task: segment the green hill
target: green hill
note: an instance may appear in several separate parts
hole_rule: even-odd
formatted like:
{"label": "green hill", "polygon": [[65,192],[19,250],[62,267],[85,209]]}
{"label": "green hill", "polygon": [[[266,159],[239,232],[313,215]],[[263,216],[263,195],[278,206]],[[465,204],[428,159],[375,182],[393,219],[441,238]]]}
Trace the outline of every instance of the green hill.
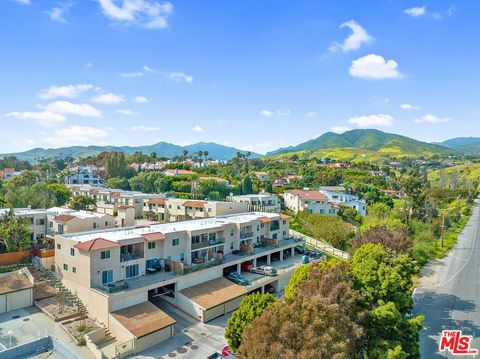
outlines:
{"label": "green hill", "polygon": [[283,156],[296,154],[302,157],[329,157],[338,160],[360,160],[379,161],[388,159],[394,157],[430,157],[436,154],[443,154],[454,153],[456,151],[442,146],[419,141],[408,137],[395,134],[386,133],[375,129],[358,129],[345,132],[341,134],[330,132],[324,134],[317,138],[298,145],[280,149],[267,153],[267,156]]}
{"label": "green hill", "polygon": [[457,150],[469,155],[476,156],[480,156],[480,137],[459,137],[444,141],[438,144],[446,147]]}
{"label": "green hill", "polygon": [[[90,156],[94,156],[105,151],[116,151],[123,152],[128,156],[138,151],[148,155],[154,151],[160,157],[167,157],[169,158],[182,155],[183,150],[187,150],[191,154],[200,150],[209,152],[208,157],[219,160],[227,160],[233,158],[237,152],[245,153],[247,151],[242,151],[235,148],[221,145],[214,143],[208,143],[200,142],[192,145],[184,146],[180,146],[166,142],[159,142],[152,145],[132,147],[130,146],[72,146],[53,149],[36,148],[24,152],[4,154],[0,154],[0,158],[12,155],[21,160],[32,162],[37,159],[44,158],[58,157],[63,158],[69,156],[76,158],[82,158]],[[262,155],[255,153],[251,153],[251,158],[256,158]]]}

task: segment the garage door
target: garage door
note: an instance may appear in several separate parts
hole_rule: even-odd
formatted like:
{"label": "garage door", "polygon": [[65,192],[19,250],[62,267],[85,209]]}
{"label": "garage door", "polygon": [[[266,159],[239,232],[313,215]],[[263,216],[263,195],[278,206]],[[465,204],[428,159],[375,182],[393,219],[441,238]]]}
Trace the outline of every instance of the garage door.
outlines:
{"label": "garage door", "polygon": [[222,304],[220,305],[215,307],[208,310],[204,312],[204,322],[207,322],[220,316],[224,315],[224,311],[225,307],[224,304]]}
{"label": "garage door", "polygon": [[26,289],[28,290],[24,290],[11,293],[7,294],[8,298],[8,310],[10,311],[27,307],[32,306],[32,300],[31,289]]}
{"label": "garage door", "polygon": [[225,303],[225,312],[228,313],[238,308],[240,304],[244,297],[245,296],[241,296],[241,297],[231,300]]}
{"label": "garage door", "polygon": [[0,295],[0,313],[5,313],[6,311],[6,295]]}
{"label": "garage door", "polygon": [[165,341],[171,338],[173,330],[173,326],[169,326],[156,332],[137,339],[135,345],[135,351],[138,352],[146,349],[157,344]]}

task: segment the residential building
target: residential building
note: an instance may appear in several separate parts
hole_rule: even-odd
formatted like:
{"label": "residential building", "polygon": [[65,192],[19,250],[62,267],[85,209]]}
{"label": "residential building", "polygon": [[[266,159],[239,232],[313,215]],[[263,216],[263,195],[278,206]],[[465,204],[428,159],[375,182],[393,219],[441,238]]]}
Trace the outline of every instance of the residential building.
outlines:
{"label": "residential building", "polygon": [[13,168],[5,168],[2,170],[0,170],[0,180],[7,181],[17,176],[22,172],[20,171],[15,171],[15,169]]}
{"label": "residential building", "polygon": [[329,201],[328,197],[319,191],[294,189],[286,191],[283,196],[285,202],[285,206],[297,213],[301,211],[305,211],[312,214],[317,214],[336,215],[338,212],[338,205]]}
{"label": "residential building", "polygon": [[[25,218],[28,220],[32,243],[35,244],[39,241],[43,240],[47,234],[47,221],[46,214],[45,210],[40,209],[22,208],[15,208],[14,211],[15,216]],[[8,208],[0,208],[0,216],[11,210]]]}
{"label": "residential building", "polygon": [[152,198],[165,198],[165,194],[147,194],[136,191],[127,191],[119,189],[113,189],[101,187],[96,188],[91,186],[70,186],[73,195],[78,196],[83,195],[92,198],[96,201],[96,211],[109,214],[113,216],[117,216],[119,212],[118,209],[119,206],[133,206],[135,209],[135,219],[143,218],[144,202]]}
{"label": "residential building", "polygon": [[248,206],[248,211],[270,212],[273,213],[280,213],[281,209],[281,206],[277,195],[265,192],[262,192],[257,194],[237,195],[233,195],[227,196],[226,200],[230,202],[239,203],[246,203]]}
{"label": "residential building", "polygon": [[367,213],[366,208],[366,204],[365,200],[361,199],[356,195],[346,192],[344,187],[320,187],[319,192],[323,194],[327,197],[330,202],[350,207],[356,210],[364,217]]}
{"label": "residential building", "polygon": [[247,203],[235,203],[219,201],[189,200],[174,198],[153,198],[146,201],[144,207],[144,217],[164,223],[169,222],[175,222],[195,219],[216,217],[218,216],[245,212],[249,211]]}
{"label": "residential building", "polygon": [[255,173],[254,171],[255,178],[260,181],[266,181],[270,180],[268,172],[262,171],[256,171]]}
{"label": "residential building", "polygon": [[85,211],[78,211],[66,208],[54,207],[46,210],[48,225],[48,235],[58,234],[84,232],[99,229],[115,228],[115,218],[109,214]]}
{"label": "residential building", "polygon": [[[251,212],[197,220],[128,228],[59,235],[55,235],[55,272],[64,285],[79,296],[91,317],[106,325],[111,333],[120,341],[132,340],[137,352],[171,337],[174,323],[169,316],[151,303],[148,298],[161,294],[161,298],[193,317],[205,322],[236,309],[245,295],[255,290],[264,291],[267,284],[280,291],[288,282],[295,269],[301,265],[301,255],[295,255],[294,247],[305,242],[301,239],[289,237],[289,217],[282,214]],[[276,276],[265,276],[247,273],[253,277],[248,285],[240,286],[224,278],[224,273],[231,270],[240,272],[245,261],[256,265],[267,264],[279,269]]]}
{"label": "residential building", "polygon": [[78,166],[71,168],[76,171],[68,174],[65,178],[65,184],[76,185],[81,185],[100,186],[104,183],[103,179],[96,173],[97,169],[95,166]]}

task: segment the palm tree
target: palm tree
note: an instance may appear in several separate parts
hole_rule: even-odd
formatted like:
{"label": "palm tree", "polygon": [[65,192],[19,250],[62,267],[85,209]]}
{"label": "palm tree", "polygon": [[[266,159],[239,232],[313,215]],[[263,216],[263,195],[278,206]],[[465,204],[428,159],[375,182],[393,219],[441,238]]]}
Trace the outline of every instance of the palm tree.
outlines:
{"label": "palm tree", "polygon": [[182,149],[183,158],[186,159],[188,155],[189,151],[185,149],[183,151]]}
{"label": "palm tree", "polygon": [[28,219],[24,217],[16,217],[12,208],[0,216],[0,242],[4,247],[7,252],[11,252],[24,250],[30,248],[31,244],[31,236],[29,228],[30,223]]}
{"label": "palm tree", "polygon": [[203,150],[203,154],[205,158],[205,162],[206,161],[209,154],[209,152],[205,150],[204,152]]}

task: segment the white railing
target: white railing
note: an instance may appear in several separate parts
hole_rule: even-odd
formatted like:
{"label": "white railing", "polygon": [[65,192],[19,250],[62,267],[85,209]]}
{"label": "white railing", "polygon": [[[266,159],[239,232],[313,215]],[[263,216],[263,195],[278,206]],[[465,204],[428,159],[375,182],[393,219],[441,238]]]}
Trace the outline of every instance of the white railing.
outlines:
{"label": "white railing", "polygon": [[336,248],[325,242],[311,237],[291,229],[289,229],[290,234],[292,235],[301,237],[305,239],[306,243],[322,251],[338,258],[345,259],[349,259],[349,255],[348,253]]}

